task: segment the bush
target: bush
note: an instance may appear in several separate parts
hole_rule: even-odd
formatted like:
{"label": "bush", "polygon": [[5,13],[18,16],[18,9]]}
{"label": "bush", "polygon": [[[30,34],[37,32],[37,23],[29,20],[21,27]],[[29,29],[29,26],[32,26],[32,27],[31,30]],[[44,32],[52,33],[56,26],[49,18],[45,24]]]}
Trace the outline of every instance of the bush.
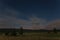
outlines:
{"label": "bush", "polygon": [[12,31],[14,32],[11,32],[11,36],[16,36],[17,35],[16,31]]}
{"label": "bush", "polygon": [[10,32],[6,32],[5,35],[7,36],[9,33]]}
{"label": "bush", "polygon": [[50,31],[47,32],[50,33]]}

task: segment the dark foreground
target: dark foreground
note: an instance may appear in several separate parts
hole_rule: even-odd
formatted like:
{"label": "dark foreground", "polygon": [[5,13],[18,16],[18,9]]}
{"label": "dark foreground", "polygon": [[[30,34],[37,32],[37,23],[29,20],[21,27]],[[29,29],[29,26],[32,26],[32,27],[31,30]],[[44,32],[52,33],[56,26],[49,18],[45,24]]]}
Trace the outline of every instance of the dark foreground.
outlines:
{"label": "dark foreground", "polygon": [[12,36],[10,36],[0,35],[0,40],[60,40],[60,32],[57,33],[57,34],[50,32],[52,33],[43,32],[39,33],[35,33],[31,32],[33,33],[29,32],[31,33],[24,33],[24,35]]}

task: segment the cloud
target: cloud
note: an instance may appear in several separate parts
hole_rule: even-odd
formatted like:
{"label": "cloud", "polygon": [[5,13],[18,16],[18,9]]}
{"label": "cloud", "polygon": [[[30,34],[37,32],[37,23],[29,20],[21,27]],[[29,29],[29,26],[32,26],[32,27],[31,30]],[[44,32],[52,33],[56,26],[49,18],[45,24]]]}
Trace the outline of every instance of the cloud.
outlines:
{"label": "cloud", "polygon": [[60,29],[60,19],[55,19],[57,20],[53,20],[48,23],[47,24],[46,29],[51,30],[54,28],[59,29]]}
{"label": "cloud", "polygon": [[[59,29],[60,27],[59,28],[60,24],[60,20],[59,19],[47,22],[47,20],[42,18],[36,17],[38,16],[33,16],[33,15],[30,17],[28,17],[28,20],[23,19],[16,17],[22,12],[19,12],[11,8],[12,9],[8,8],[5,8],[3,12],[3,9],[1,13],[0,11],[0,28],[20,28],[22,25],[24,29],[50,29],[50,30],[54,28],[56,24],[56,28]],[[22,16],[23,16],[23,15],[22,14]],[[57,28],[57,26],[58,26],[58,27]]]}
{"label": "cloud", "polygon": [[44,29],[44,27],[47,23],[47,21],[41,18],[39,18],[35,16],[34,17],[30,17],[28,18],[29,20],[18,19],[17,23],[21,25],[22,26],[24,27],[22,28],[29,29]]}
{"label": "cloud", "polygon": [[23,26],[24,29],[44,29],[46,27],[44,27],[47,23],[48,22],[44,19],[36,17],[37,16],[28,17],[29,20],[22,19],[17,17],[18,16],[20,12],[16,12],[18,11],[12,9],[11,7],[11,9],[7,8],[5,8],[3,13],[0,13],[0,28],[20,28],[20,26]]}
{"label": "cloud", "polygon": [[33,29],[37,29],[35,28],[40,29],[41,29],[46,25],[47,21],[45,19],[39,18],[35,16],[29,19],[32,21],[32,25]]}
{"label": "cloud", "polygon": [[12,8],[7,6],[8,5],[4,5],[4,3],[0,3],[0,28],[15,28],[16,26],[16,19],[18,18],[16,18],[19,14],[21,12],[19,12]]}
{"label": "cloud", "polygon": [[[53,29],[55,26],[55,24],[57,29],[60,28],[59,25],[60,27],[60,20],[58,19],[59,20],[55,20],[47,22],[47,20],[42,18],[40,18],[36,16],[34,16],[34,14],[29,17],[26,17],[29,19],[27,20],[21,18],[17,18],[22,16],[25,15],[20,12],[10,7],[8,7],[8,5],[3,4],[5,3],[1,3],[0,6],[0,28],[20,28],[22,25],[24,29]],[[58,26],[58,27],[57,28],[57,26]]]}
{"label": "cloud", "polygon": [[0,6],[0,28],[20,28],[18,27],[23,26],[23,28],[28,29],[39,29],[44,28],[44,27],[46,24],[46,20],[41,18],[39,18],[35,16],[32,15],[32,17],[28,17],[29,20],[21,19],[23,18],[17,18],[22,16],[20,15],[24,16],[22,15],[25,15],[20,12],[14,9],[10,6],[10,7],[6,4],[3,3],[3,1],[1,1]]}
{"label": "cloud", "polygon": [[[10,20],[8,19],[7,19],[4,19],[0,20],[0,28],[4,28],[15,27],[11,25],[14,23]],[[0,17],[0,19],[1,19],[1,18]]]}

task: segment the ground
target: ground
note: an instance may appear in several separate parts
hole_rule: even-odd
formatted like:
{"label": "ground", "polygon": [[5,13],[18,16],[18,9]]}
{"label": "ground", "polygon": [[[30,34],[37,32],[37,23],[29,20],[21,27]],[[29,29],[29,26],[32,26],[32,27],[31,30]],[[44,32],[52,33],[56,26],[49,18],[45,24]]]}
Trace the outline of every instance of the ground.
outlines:
{"label": "ground", "polygon": [[56,33],[58,34],[52,33],[42,32],[40,33],[24,33],[24,35],[16,36],[8,36],[2,35],[0,36],[0,40],[60,40],[60,32]]}

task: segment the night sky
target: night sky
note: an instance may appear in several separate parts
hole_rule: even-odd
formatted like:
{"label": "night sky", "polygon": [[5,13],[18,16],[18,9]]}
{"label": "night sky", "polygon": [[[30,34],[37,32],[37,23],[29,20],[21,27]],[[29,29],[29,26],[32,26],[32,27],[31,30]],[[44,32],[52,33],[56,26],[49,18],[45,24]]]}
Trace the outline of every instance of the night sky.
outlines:
{"label": "night sky", "polygon": [[[57,12],[57,10],[59,10],[59,2],[57,2],[57,0],[2,0],[2,2],[4,4],[4,6],[6,5],[8,9],[10,7],[13,8],[14,10],[21,12],[22,15],[21,16],[22,18],[25,18],[32,15],[32,14],[42,18],[45,18],[49,20],[56,19],[56,18],[59,18],[60,15],[59,16],[60,12]],[[20,18],[20,14],[17,14],[17,16],[16,17]],[[58,0],[59,1],[59,0]],[[18,15],[19,15],[19,16]],[[24,17],[23,17],[24,16]]]}
{"label": "night sky", "polygon": [[[34,19],[34,18],[37,19],[37,22],[39,20],[40,23],[39,25],[44,25],[51,22],[51,21],[58,20],[60,19],[60,0],[0,0],[0,17],[3,20],[4,19],[4,20],[7,20],[8,19],[9,21],[11,21],[11,18],[14,22],[13,23],[19,25],[20,27],[21,25],[23,23],[24,25],[28,25],[28,26],[31,26],[32,25],[32,19]],[[4,24],[6,21],[5,22],[3,21],[3,24],[6,25]],[[16,21],[19,20],[19,22]],[[26,22],[26,24],[24,24]],[[22,20],[24,20],[22,21]],[[47,21],[45,22],[45,21]],[[27,23],[27,22],[29,22]],[[44,24],[44,23],[46,23]],[[40,20],[41,20],[41,21]],[[22,22],[21,21],[22,21]],[[24,22],[23,22],[24,21]],[[36,21],[35,21],[36,22]],[[44,22],[43,21],[44,21]],[[20,22],[20,23],[19,23]],[[10,24],[10,23],[9,24]],[[29,24],[28,23],[29,23]],[[42,28],[43,28],[43,27]]]}

